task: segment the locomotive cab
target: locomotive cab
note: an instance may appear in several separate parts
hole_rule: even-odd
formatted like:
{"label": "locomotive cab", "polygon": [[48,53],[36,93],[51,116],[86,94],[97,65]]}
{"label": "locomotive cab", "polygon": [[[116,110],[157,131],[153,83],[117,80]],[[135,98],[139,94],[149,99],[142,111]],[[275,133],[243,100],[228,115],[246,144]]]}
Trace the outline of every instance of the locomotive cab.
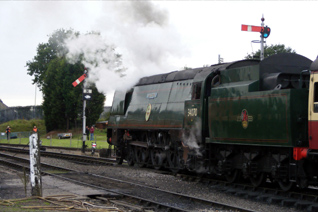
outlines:
{"label": "locomotive cab", "polygon": [[317,58],[312,64],[310,68],[311,72],[310,77],[309,96],[308,103],[308,122],[309,128],[308,132],[309,136],[309,149],[318,150],[318,98],[318,56]]}

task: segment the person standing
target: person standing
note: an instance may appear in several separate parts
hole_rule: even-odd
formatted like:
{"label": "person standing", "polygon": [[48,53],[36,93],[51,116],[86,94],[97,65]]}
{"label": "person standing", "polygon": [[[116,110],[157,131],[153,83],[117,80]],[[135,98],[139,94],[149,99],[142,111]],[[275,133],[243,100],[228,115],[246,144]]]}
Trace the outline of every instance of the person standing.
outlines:
{"label": "person standing", "polygon": [[33,133],[37,133],[38,131],[38,130],[36,126],[34,126],[33,129]]}
{"label": "person standing", "polygon": [[94,140],[94,128],[93,125],[90,129],[90,136],[91,134],[90,140]]}
{"label": "person standing", "polygon": [[89,140],[90,130],[90,129],[87,125],[85,131],[87,136],[87,140]]}
{"label": "person standing", "polygon": [[127,143],[127,142],[132,140],[132,137],[126,129],[125,132],[125,133],[123,137],[125,143]]}
{"label": "person standing", "polygon": [[7,140],[10,140],[10,136],[11,130],[10,126],[7,126],[6,131],[7,136]]}

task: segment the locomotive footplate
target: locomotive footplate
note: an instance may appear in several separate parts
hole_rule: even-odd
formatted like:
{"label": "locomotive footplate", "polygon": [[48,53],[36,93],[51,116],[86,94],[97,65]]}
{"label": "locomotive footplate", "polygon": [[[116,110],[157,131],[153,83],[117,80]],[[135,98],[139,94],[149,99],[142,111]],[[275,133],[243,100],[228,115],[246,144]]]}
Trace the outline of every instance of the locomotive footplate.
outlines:
{"label": "locomotive footplate", "polygon": [[148,144],[144,142],[138,141],[132,141],[128,143],[133,146],[137,146],[141,147],[148,148]]}

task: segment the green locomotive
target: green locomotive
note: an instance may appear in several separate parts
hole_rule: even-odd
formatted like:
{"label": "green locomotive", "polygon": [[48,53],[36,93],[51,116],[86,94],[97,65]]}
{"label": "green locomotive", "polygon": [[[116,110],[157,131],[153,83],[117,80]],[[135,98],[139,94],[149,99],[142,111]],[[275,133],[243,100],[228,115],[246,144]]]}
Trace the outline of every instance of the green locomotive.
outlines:
{"label": "green locomotive", "polygon": [[230,63],[217,64],[212,66],[173,72],[143,78],[132,88],[126,92],[115,92],[107,133],[109,141],[117,147],[117,160],[119,164],[125,159],[130,166],[136,164],[140,167],[151,166],[157,169],[166,168],[176,172],[185,169],[196,172],[216,174],[223,176],[230,182],[234,182],[239,176],[249,179],[254,186],[259,186],[267,179],[278,183],[283,190],[288,190],[296,184],[302,188],[318,183],[318,170],[313,167],[318,165],[316,156],[318,152],[318,99],[318,73],[318,60],[313,62],[307,58],[297,54],[282,53],[274,55],[263,60],[243,60]]}

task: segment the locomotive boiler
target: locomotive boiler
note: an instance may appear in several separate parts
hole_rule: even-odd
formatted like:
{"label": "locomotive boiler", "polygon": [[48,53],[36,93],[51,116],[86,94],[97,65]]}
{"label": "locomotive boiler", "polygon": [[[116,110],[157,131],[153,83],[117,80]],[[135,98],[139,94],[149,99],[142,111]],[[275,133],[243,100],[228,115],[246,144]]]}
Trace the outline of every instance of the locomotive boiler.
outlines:
{"label": "locomotive boiler", "polygon": [[283,190],[288,190],[297,185],[301,188],[318,184],[318,159],[318,60],[312,61],[302,55],[287,53],[282,53],[271,56],[261,61],[257,60],[242,60],[229,63],[218,64],[206,67],[178,71],[141,78],[137,84],[126,92],[116,91],[114,97],[107,133],[109,142],[115,145],[117,150],[117,162],[122,163],[125,159],[130,166],[136,164],[140,167],[151,166],[157,169],[164,168],[174,171],[186,170],[202,173],[214,174],[225,177],[227,181],[233,182],[240,177],[249,179],[253,186],[259,186],[267,179],[273,182],[277,182]]}

